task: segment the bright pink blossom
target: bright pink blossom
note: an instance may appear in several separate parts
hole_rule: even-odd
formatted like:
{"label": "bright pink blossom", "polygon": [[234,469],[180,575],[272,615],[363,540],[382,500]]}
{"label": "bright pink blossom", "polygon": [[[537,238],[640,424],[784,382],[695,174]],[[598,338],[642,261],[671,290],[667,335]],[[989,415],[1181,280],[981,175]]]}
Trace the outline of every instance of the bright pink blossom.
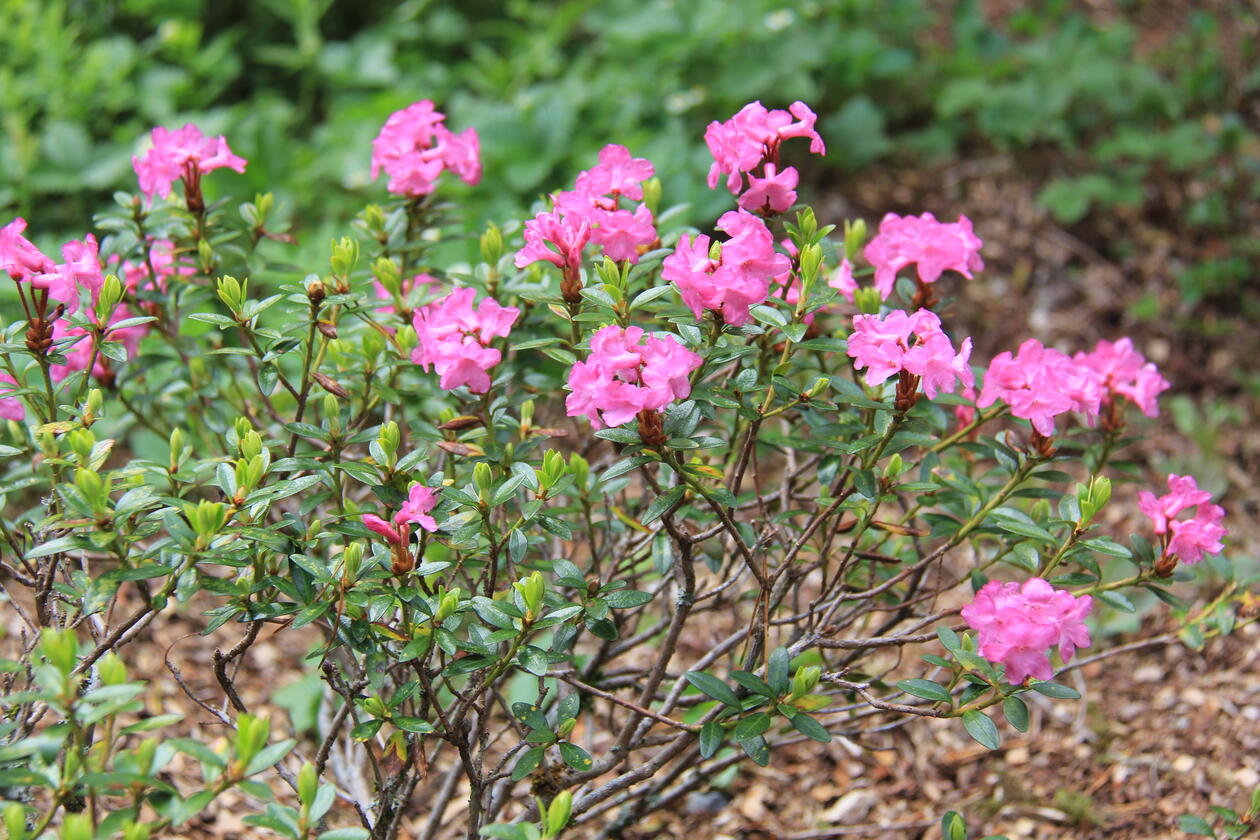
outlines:
{"label": "bright pink blossom", "polygon": [[1220,553],[1224,548],[1222,540],[1229,532],[1220,524],[1224,515],[1224,509],[1217,505],[1205,504],[1198,507],[1193,518],[1186,520],[1174,520],[1169,523],[1172,536],[1168,543],[1166,553],[1170,556],[1175,556],[1185,563],[1193,565],[1201,561],[1204,555]]}
{"label": "bright pink blossom", "polygon": [[611,324],[598,330],[591,340],[591,352],[586,360],[575,363],[569,373],[568,386],[571,391],[565,402],[568,416],[587,416],[595,429],[624,424],[644,410],[660,411],[676,399],[685,399],[690,393],[689,375],[703,363],[701,357],[685,348],[672,336],[659,337],[647,334],[639,327],[621,328]]}
{"label": "bright pink blossom", "polygon": [[[426,273],[420,273],[401,283],[400,296],[404,302],[419,288],[421,297],[427,296],[436,289],[440,281],[435,277]],[[373,280],[373,292],[376,298],[387,301],[386,305],[377,307],[375,311],[382,314],[392,314],[396,312],[393,295],[378,281]]]}
{"label": "bright pink blossom", "polygon": [[974,378],[968,363],[971,350],[971,338],[964,339],[958,352],[942,330],[939,318],[931,310],[921,309],[910,315],[901,310],[895,310],[884,316],[861,314],[854,317],[854,329],[848,340],[848,354],[855,359],[855,368],[867,370],[864,379],[868,385],[877,385],[901,371],[920,377],[926,395],[931,399],[940,391],[954,392],[956,382],[961,382],[964,388],[974,385]]}
{"label": "bright pink blossom", "polygon": [[[709,188],[716,188],[722,175],[726,174],[725,186],[733,194],[737,194],[743,189],[743,174],[753,172],[766,163],[778,164],[779,147],[783,140],[796,137],[810,138],[810,153],[826,155],[825,144],[815,129],[816,114],[800,100],[792,104],[788,111],[766,109],[758,100],[747,105],[725,122],[713,121],[705,131],[705,140],[714,159],[708,178]],[[772,177],[774,172],[765,172],[766,178]]]}
{"label": "bright pink blossom", "polygon": [[[653,216],[647,205],[642,203],[631,209],[622,207],[621,199],[642,200],[641,182],[653,175],[653,166],[647,159],[633,158],[626,147],[608,144],[600,153],[600,163],[578,175],[575,190],[557,192],[552,197],[554,207],[552,217],[560,219],[569,239],[584,245],[587,240],[581,238],[582,224],[588,229],[590,242],[601,248],[605,256],[617,261],[638,262],[640,249],[649,247],[658,239]],[[530,249],[531,237],[527,222],[526,238],[527,246],[517,257],[518,268],[538,259],[547,259],[563,269],[563,263]],[[559,239],[542,236],[559,248]],[[580,246],[569,251],[574,254],[580,253]],[[574,255],[572,265],[581,261]]]}
{"label": "bright pink blossom", "polygon": [[389,177],[388,189],[391,193],[415,197],[435,191],[437,178],[448,168],[468,184],[477,184],[480,179],[479,138],[472,127],[457,135],[444,126],[445,115],[437,111],[430,100],[422,100],[391,114],[372,144],[371,176],[375,180],[383,170]]}
{"label": "bright pink blossom", "polygon": [[1007,682],[1020,685],[1029,675],[1043,681],[1052,679],[1053,671],[1048,655],[1050,647],[1057,645],[1063,662],[1071,661],[1077,647],[1088,647],[1092,641],[1084,620],[1093,606],[1089,595],[1073,596],[1070,592],[1055,589],[1042,578],[1032,578],[1021,584],[990,581],[977,592],[973,602],[962,609],[962,618],[977,632],[978,652],[990,662],[1005,665]]}
{"label": "bright pink blossom", "polygon": [[[1210,504],[1211,493],[1199,489],[1195,477],[1170,474],[1167,479],[1169,493],[1159,497],[1148,491],[1139,492],[1139,509],[1152,520],[1154,533],[1158,535],[1172,535],[1167,542],[1165,555],[1178,557],[1188,565],[1200,562],[1204,554],[1215,554],[1223,550],[1222,538],[1229,533],[1221,524],[1225,511],[1219,506]],[[1188,519],[1177,519],[1180,513],[1195,508],[1194,514]]]}
{"label": "bright pink blossom", "polygon": [[962,215],[956,223],[939,223],[931,213],[902,217],[889,212],[881,222],[878,234],[866,245],[863,254],[875,269],[874,284],[884,300],[891,296],[898,271],[911,264],[916,264],[919,281],[933,284],[945,270],[953,270],[970,279],[984,267],[979,252],[983,243],[973,232],[970,220]]}
{"label": "bright pink blossom", "polygon": [[205,173],[220,168],[230,168],[239,173],[245,172],[246,160],[232,153],[223,136],[206,138],[194,124],[188,123],[183,128],[171,131],[159,126],[152,130],[152,147],[142,156],[133,156],[133,167],[137,174],[142,194],[151,199],[156,195],[169,198],[175,180],[191,177],[196,178]]}
{"label": "bright pink blossom", "polygon": [[0,372],[0,419],[4,419],[20,421],[24,419],[26,414],[25,405],[19,397],[7,396],[17,389],[18,384],[14,378],[5,372]]}
{"label": "bright pink blossom", "polygon": [[584,216],[566,215],[557,209],[547,213],[540,213],[532,220],[526,222],[524,234],[525,246],[515,255],[515,265],[521,269],[537,261],[547,261],[562,269],[576,272],[581,266],[582,250],[591,237],[590,224]]}
{"label": "bright pink blossom", "polygon": [[55,270],[55,263],[22,235],[28,225],[23,218],[18,217],[0,229],[0,270],[6,271],[14,281],[20,282],[30,276],[44,274]]}
{"label": "bright pink blossom", "polygon": [[682,236],[675,252],[663,261],[662,278],[677,284],[683,301],[698,319],[706,309],[717,311],[725,323],[739,327],[750,320],[750,307],[766,300],[772,279],[783,275],[790,270],[790,259],[774,250],[774,237],[760,218],[742,209],[727,212],[718,220],[717,227],[731,237],[721,245],[718,259],[710,259],[711,241],[708,236]]}
{"label": "bright pink blossom", "polygon": [[475,310],[472,305],[475,292],[472,288],[461,288],[453,291],[444,297],[415,310],[413,320],[419,344],[412,352],[411,360],[426,370],[435,369],[440,377],[440,387],[447,391],[465,384],[473,393],[485,393],[491,386],[487,371],[501,361],[502,355],[498,349],[489,346],[494,337],[507,337],[520,311],[514,307],[504,307],[491,297],[483,298]]}
{"label": "bright pink blossom", "polygon": [[853,303],[858,286],[854,277],[852,263],[846,258],[841,261],[840,265],[828,280],[828,285],[838,290],[849,302]]}
{"label": "bright pink blossom", "polygon": [[634,158],[625,146],[609,143],[600,152],[598,165],[579,174],[576,183],[576,191],[581,194],[591,196],[611,195],[624,197],[634,201],[642,201],[643,197],[641,183],[654,175],[653,163],[644,158]]}
{"label": "bright pink blossom", "polygon": [[103,272],[98,256],[98,246],[94,235],[88,234],[83,241],[72,241],[64,245],[62,251],[65,262],[54,266],[50,272],[31,276],[30,281],[32,286],[48,290],[49,298],[64,303],[68,312],[76,312],[79,307],[80,289],[89,290],[94,303],[97,299],[104,282]]}
{"label": "bright pink blossom", "polygon": [[[94,344],[89,330],[71,324],[65,320],[57,320],[53,326],[53,337],[58,347],[58,352],[66,357],[66,364],[55,364],[50,367],[50,375],[56,381],[60,381],[75,373],[82,371],[92,364],[92,376],[100,380],[105,380],[111,375],[110,360],[100,352],[93,352]],[[122,344],[129,359],[138,353],[140,341],[149,330],[148,324],[139,324],[108,330],[104,340]],[[124,305],[116,307],[110,319],[111,326],[137,316]],[[95,322],[96,316],[94,311],[88,310],[88,318]]]}
{"label": "bright pink blossom", "polygon": [[1126,337],[1114,342],[1100,340],[1093,352],[1077,352],[1073,360],[1089,369],[1096,378],[1108,401],[1112,401],[1117,397],[1124,397],[1134,404],[1145,414],[1150,417],[1158,416],[1157,396],[1170,387],[1170,383],[1160,375],[1155,365],[1146,361],[1142,354],[1134,350],[1131,339]]}
{"label": "bright pink blossom", "polygon": [[[119,264],[119,272],[128,289],[133,292],[148,290],[163,292],[167,289],[168,280],[176,275],[189,276],[196,273],[195,267],[177,258],[174,242],[163,239],[151,241],[147,257],[134,262],[120,260],[116,255],[111,262]],[[156,279],[150,278],[150,264],[155,275]]]}
{"label": "bright pink blossom", "polygon": [[438,501],[439,490],[417,484],[410,489],[408,498],[389,522],[373,514],[363,514],[362,518],[364,523],[369,529],[385,538],[391,545],[405,547],[410,541],[412,524],[418,525],[425,531],[433,532],[437,530],[437,523],[430,513]]}
{"label": "bright pink blossom", "polygon": [[1055,416],[1074,411],[1082,412],[1091,417],[1099,415],[1102,392],[1090,371],[1059,351],[1045,347],[1036,339],[1027,339],[1019,348],[1015,357],[1007,350],[992,359],[976,406],[984,408],[1000,399],[1007,403],[1013,415],[1029,420],[1038,433],[1047,438],[1055,433]]}
{"label": "bright pink blossom", "polygon": [[765,177],[758,177],[750,172],[748,176],[749,185],[747,190],[739,197],[738,206],[752,212],[760,212],[764,215],[783,213],[796,203],[797,197],[796,188],[800,179],[797,170],[790,166],[778,172],[774,163],[767,162],[764,167]]}
{"label": "bright pink blossom", "polygon": [[1198,488],[1196,479],[1191,475],[1181,476],[1171,473],[1167,478],[1169,493],[1157,498],[1153,493],[1146,491],[1139,493],[1139,509],[1152,520],[1154,532],[1160,535],[1168,533],[1170,521],[1186,510],[1210,501],[1212,494]]}

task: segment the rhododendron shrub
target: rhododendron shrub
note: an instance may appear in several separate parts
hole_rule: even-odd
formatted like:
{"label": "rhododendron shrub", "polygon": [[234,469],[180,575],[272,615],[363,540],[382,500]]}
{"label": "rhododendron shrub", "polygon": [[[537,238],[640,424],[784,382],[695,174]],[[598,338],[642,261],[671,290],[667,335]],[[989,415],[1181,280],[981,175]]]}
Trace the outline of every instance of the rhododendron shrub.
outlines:
{"label": "rhododendron shrub", "polygon": [[[651,163],[610,139],[595,164],[520,220],[486,220],[476,259],[445,259],[465,242],[442,196],[446,169],[470,184],[500,178],[495,160],[481,160],[474,128],[455,134],[432,101],[393,113],[362,160],[389,183],[375,185],[322,264],[308,264],[267,194],[206,204],[202,180],[246,165],[220,136],[158,129],[137,164],[138,188],[58,252],[21,219],[0,220],[0,267],[14,291],[0,346],[0,446],[5,504],[0,549],[7,617],[0,752],[4,822],[13,837],[154,837],[230,800],[253,830],[297,838],[614,836],[743,762],[771,763],[784,744],[841,738],[865,748],[893,749],[889,731],[923,717],[952,721],[989,749],[1030,722],[1029,706],[1077,698],[1061,677],[1116,651],[1111,613],[1172,607],[1149,621],[1196,648],[1255,619],[1255,582],[1229,566],[1228,505],[1194,477],[1114,463],[1156,419],[1169,381],[1127,337],[1099,336],[1080,348],[1028,336],[1017,348],[980,358],[952,299],[984,269],[983,220],[887,215],[871,238],[862,219],[820,225],[789,155],[827,152],[813,112],[801,102],[779,111],[754,103],[695,138],[714,154],[709,183],[730,190],[730,208],[700,229],[678,227]],[[1072,682],[1107,690],[1105,667]],[[291,691],[257,674],[301,674]]]}

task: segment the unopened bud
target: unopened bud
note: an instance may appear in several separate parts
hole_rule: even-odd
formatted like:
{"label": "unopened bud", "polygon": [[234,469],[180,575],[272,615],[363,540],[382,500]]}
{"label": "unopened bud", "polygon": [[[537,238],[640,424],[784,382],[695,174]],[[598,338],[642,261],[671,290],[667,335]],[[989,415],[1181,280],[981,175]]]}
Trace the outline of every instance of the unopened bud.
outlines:
{"label": "unopened bud", "polygon": [[314,305],[318,305],[326,296],[326,291],[323,282],[317,277],[308,281],[306,288],[308,300]]}
{"label": "unopened bud", "polygon": [[882,298],[878,289],[872,286],[863,286],[854,291],[854,302],[861,313],[868,314],[878,314],[882,305]]}
{"label": "unopened bud", "polygon": [[377,280],[390,296],[397,296],[401,294],[401,277],[398,265],[394,260],[386,257],[380,257],[373,264],[373,273]]}
{"label": "unopened bud", "polygon": [[487,229],[480,237],[480,248],[482,259],[492,267],[496,265],[504,252],[504,243],[502,234],[497,226],[490,224]]}
{"label": "unopened bud", "polygon": [[866,242],[867,232],[867,226],[862,218],[851,222],[846,219],[844,227],[844,243],[846,258],[851,261],[856,258]]}
{"label": "unopened bud", "polygon": [[660,203],[662,196],[662,184],[659,178],[654,177],[642,182],[641,186],[643,193],[643,200],[645,204],[654,216],[659,212]]}

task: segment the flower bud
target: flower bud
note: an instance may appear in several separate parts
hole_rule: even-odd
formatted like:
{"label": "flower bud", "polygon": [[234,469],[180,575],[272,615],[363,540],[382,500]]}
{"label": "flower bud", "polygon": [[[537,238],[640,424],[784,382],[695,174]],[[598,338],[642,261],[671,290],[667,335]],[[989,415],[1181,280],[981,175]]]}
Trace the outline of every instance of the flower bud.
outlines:
{"label": "flower bud", "polygon": [[302,767],[298,775],[297,791],[301,805],[305,808],[309,808],[314,801],[318,788],[318,777],[314,766],[307,761]]}
{"label": "flower bud", "polygon": [[566,790],[555,796],[547,810],[546,830],[546,837],[557,837],[568,823],[572,810],[572,793]]}
{"label": "flower bud", "polygon": [[852,222],[846,220],[844,226],[844,243],[846,259],[854,260],[865,244],[867,235],[867,226],[862,218]]}
{"label": "flower bud", "polygon": [[483,501],[488,498],[489,492],[493,484],[493,474],[490,465],[483,461],[475,464],[473,470],[473,479],[483,498]]}
{"label": "flower bud", "polygon": [[556,729],[556,733],[559,738],[565,738],[572,732],[575,727],[577,722],[576,718],[569,718],[561,723]]}
{"label": "flower bud", "polygon": [[224,275],[217,280],[216,289],[219,298],[232,313],[238,317],[244,303],[248,281],[239,281],[230,275]]}
{"label": "flower bud", "polygon": [[504,252],[504,242],[502,234],[499,228],[491,223],[480,238],[480,251],[483,260],[493,267],[497,264]]}
{"label": "flower bud", "polygon": [[357,579],[363,556],[364,551],[362,543],[351,543],[345,547],[342,553],[343,576],[351,581]]}
{"label": "flower bud", "polygon": [[589,462],[579,454],[575,452],[571,453],[568,467],[570,472],[574,477],[575,483],[579,490],[583,491],[587,488],[589,473]]}
{"label": "flower bud", "polygon": [[385,235],[385,229],[386,221],[383,209],[378,204],[371,204],[366,207],[362,213],[362,217],[366,226],[370,232],[379,237]]}
{"label": "flower bud", "polygon": [[313,306],[317,306],[323,301],[326,296],[326,291],[323,283],[316,275],[307,281],[306,290],[308,299]]}
{"label": "flower bud", "polygon": [[373,717],[379,718],[387,716],[387,707],[379,696],[370,696],[364,702],[364,708],[367,713]]}
{"label": "flower bud", "polygon": [[378,443],[390,459],[392,465],[400,445],[401,439],[400,429],[396,421],[391,420],[382,424],[378,436]]}
{"label": "flower bud", "polygon": [[98,324],[109,324],[116,307],[122,300],[124,296],[124,290],[122,284],[117,276],[113,274],[107,274],[104,279],[95,308]]}
{"label": "flower bud", "polygon": [[173,473],[178,471],[180,461],[181,461],[185,445],[184,435],[181,429],[176,428],[171,432],[169,445],[170,449],[170,454],[169,471]]}
{"label": "flower bud", "polygon": [[878,290],[872,286],[864,286],[858,288],[854,293],[854,301],[861,313],[868,314],[878,314],[882,304],[882,299]]}
{"label": "flower bud", "polygon": [[332,254],[330,258],[330,265],[335,276],[342,279],[347,279],[359,260],[359,245],[357,241],[349,237],[343,237],[338,241],[334,241],[332,245]]}
{"label": "flower bud", "polygon": [[535,408],[535,402],[531,399],[524,402],[520,408],[520,423],[522,435],[526,434],[532,426],[533,417]]}
{"label": "flower bud", "polygon": [[715,241],[711,245],[709,251],[709,259],[715,262],[721,261],[722,243]]}
{"label": "flower bud", "polygon": [[82,417],[82,421],[87,428],[95,422],[103,407],[103,392],[98,388],[93,388],[89,391]]}
{"label": "flower bud", "polygon": [[663,190],[661,181],[658,177],[654,177],[642,182],[641,186],[643,193],[643,200],[645,204],[654,216],[658,213]]}
{"label": "flower bud", "polygon": [[379,257],[373,265],[373,273],[379,283],[390,295],[396,297],[401,294],[401,279],[399,267],[395,261],[386,257]]}
{"label": "flower bud", "polygon": [[197,247],[200,264],[204,273],[209,273],[214,265],[214,256],[212,247],[208,239],[203,239],[198,240]]}

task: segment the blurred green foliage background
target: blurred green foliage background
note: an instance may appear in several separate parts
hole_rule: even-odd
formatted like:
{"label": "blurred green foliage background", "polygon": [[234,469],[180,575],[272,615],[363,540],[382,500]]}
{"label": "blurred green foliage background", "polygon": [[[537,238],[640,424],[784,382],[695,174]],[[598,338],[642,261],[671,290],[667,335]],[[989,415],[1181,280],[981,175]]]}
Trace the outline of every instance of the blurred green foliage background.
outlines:
{"label": "blurred green foliage background", "polygon": [[[1244,3],[1164,0],[957,2],[922,0],[409,0],[400,4],[322,0],[0,0],[0,217],[26,216],[40,243],[80,235],[114,189],[135,190],[130,161],[151,126],[195,121],[208,132],[223,133],[250,164],[244,176],[218,172],[208,186],[241,194],[270,190],[301,219],[300,239],[322,243],[367,201],[384,199],[383,185],[369,183],[370,141],[390,112],[420,98],[434,99],[456,130],[474,124],[482,136],[485,175],[481,186],[445,185],[472,220],[517,218],[543,193],[567,185],[606,142],[619,142],[656,162],[668,204],[689,202],[692,222],[703,222],[731,204],[727,193],[707,190],[703,127],[756,98],[775,108],[802,98],[816,109],[830,152],[826,160],[801,160],[806,201],[873,171],[921,170],[992,154],[1013,155],[1028,173],[1039,203],[1058,224],[1088,232],[1095,214],[1175,215],[1179,235],[1211,243],[1207,258],[1176,272],[1182,293],[1200,297],[1231,293],[1253,282],[1260,173],[1256,12]],[[1109,232],[1105,238],[1079,234],[1107,258],[1139,246]],[[1170,181],[1179,196],[1172,204],[1158,184]]]}

